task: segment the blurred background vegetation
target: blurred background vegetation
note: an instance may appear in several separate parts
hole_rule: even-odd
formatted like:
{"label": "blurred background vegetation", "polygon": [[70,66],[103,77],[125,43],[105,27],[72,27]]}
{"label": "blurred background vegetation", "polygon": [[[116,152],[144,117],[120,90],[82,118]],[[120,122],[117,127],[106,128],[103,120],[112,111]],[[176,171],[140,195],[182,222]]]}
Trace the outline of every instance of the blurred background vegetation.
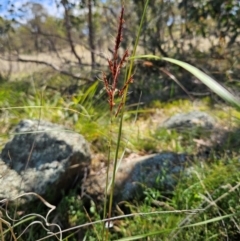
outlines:
{"label": "blurred background vegetation", "polygon": [[[61,87],[63,92],[65,91],[71,94],[82,85],[88,85],[101,77],[101,72],[107,70],[107,58],[111,58],[121,1],[108,0],[104,1],[98,0],[84,0],[80,1],[68,0],[46,1],[21,1],[17,3],[11,0],[0,6],[2,14],[0,21],[0,72],[2,80],[18,80],[36,73],[41,73],[40,85],[45,85],[49,88]],[[151,0],[148,7],[147,14],[138,48],[138,53],[151,54],[176,58],[190,63],[213,76],[230,88],[232,87],[237,92],[239,84],[237,79],[239,68],[239,39],[240,11],[239,0],[201,0],[197,1],[185,0]],[[194,97],[205,96],[210,94],[200,82],[183,71],[159,61],[144,61],[136,63],[135,80],[130,98],[137,101],[141,92],[143,101],[147,102],[157,98],[166,100],[184,95],[184,91],[179,88],[177,84],[172,82],[170,76],[174,75]],[[122,48],[132,50],[144,5],[144,0],[130,0],[125,2],[125,22]],[[64,76],[58,77],[64,79],[63,84],[59,79],[53,83],[49,80],[58,73],[69,77],[67,83]]]}

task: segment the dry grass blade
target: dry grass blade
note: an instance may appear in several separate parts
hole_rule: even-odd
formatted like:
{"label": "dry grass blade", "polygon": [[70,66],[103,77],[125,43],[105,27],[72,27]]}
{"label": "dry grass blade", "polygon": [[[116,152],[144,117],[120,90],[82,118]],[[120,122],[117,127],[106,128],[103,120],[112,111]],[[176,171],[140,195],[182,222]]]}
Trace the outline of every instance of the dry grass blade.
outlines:
{"label": "dry grass blade", "polygon": [[[117,216],[100,220],[94,221],[95,222],[86,223],[70,228],[66,229],[61,231],[61,233],[64,233],[72,231],[78,229],[90,226],[101,223],[106,223],[112,221],[124,219],[133,217],[137,216],[141,216],[144,217],[150,215],[169,214],[188,213],[192,214],[196,214],[200,211],[202,211],[202,209],[195,209],[193,210],[183,210],[165,211],[146,212],[132,213],[130,214]],[[35,241],[42,241],[46,239],[55,236],[52,234],[49,235],[43,238],[41,238]],[[54,233],[56,235],[60,233]]]}
{"label": "dry grass blade", "polygon": [[[57,224],[52,224],[48,222],[48,218],[50,214],[56,207],[47,202],[45,199],[36,193],[32,192],[28,192],[30,193],[26,193],[19,195],[16,197],[10,200],[6,199],[1,200],[0,203],[2,203],[6,205],[6,215],[8,219],[17,223],[12,226],[11,224],[4,220],[2,220],[9,228],[9,229],[13,235],[13,228],[17,226],[25,221],[29,219],[29,217],[37,217],[44,221],[34,221],[29,224],[16,239],[16,240],[20,238],[27,230],[29,227],[35,224],[39,224],[45,229],[47,233],[51,233],[52,236],[55,236],[59,239],[57,240],[62,240],[62,234],[60,226]],[[25,196],[30,196],[28,195],[32,195],[38,198],[44,205],[50,209],[47,213],[45,217],[36,213],[33,213],[25,215],[18,220],[15,220],[11,218],[8,214],[7,209],[8,203],[9,201],[13,201]],[[56,233],[58,234],[51,232],[51,230],[49,228],[53,228],[56,227],[60,231]],[[7,231],[9,230],[7,230],[3,232],[3,236]],[[58,236],[59,234],[59,238]]]}

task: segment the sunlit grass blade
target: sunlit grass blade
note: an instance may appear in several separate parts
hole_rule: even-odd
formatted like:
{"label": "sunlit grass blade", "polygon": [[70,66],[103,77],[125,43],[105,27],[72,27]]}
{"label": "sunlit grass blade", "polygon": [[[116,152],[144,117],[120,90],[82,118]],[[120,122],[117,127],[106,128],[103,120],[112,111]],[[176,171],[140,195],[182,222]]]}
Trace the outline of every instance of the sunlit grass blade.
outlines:
{"label": "sunlit grass blade", "polygon": [[191,73],[207,86],[215,93],[223,99],[236,107],[240,108],[240,100],[235,97],[225,88],[217,82],[212,78],[197,68],[187,63],[175,59],[164,57],[160,57],[153,55],[141,55],[137,56],[131,57],[131,59],[146,59],[144,58],[151,59],[164,60],[168,62],[173,63],[185,69]]}

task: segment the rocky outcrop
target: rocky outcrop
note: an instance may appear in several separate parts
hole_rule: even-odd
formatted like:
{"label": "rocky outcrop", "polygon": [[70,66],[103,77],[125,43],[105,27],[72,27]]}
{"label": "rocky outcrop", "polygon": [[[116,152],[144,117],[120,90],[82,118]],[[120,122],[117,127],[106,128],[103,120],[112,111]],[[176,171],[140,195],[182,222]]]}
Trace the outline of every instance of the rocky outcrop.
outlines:
{"label": "rocky outcrop", "polygon": [[[171,152],[161,152],[153,155],[130,157],[124,159],[119,163],[119,167],[116,174],[115,185],[115,195],[117,201],[128,200],[135,198],[141,197],[143,193],[143,189],[146,187],[152,187],[165,192],[171,192],[177,184],[180,174],[184,171],[186,166],[190,166],[190,157],[184,154],[178,154]],[[174,128],[178,130],[199,127],[205,130],[214,129],[215,123],[214,118],[204,112],[198,111],[192,111],[192,112],[177,114],[171,117],[159,126],[158,128]],[[102,200],[105,191],[107,167],[103,167],[92,173],[87,179],[85,183],[85,192]],[[109,173],[110,173],[108,183],[112,177],[113,168],[111,165]],[[207,146],[206,140],[204,143]]]}
{"label": "rocky outcrop", "polygon": [[[107,168],[102,161],[102,166],[95,169],[91,166],[91,173],[87,175],[86,169],[90,166],[90,152],[88,144],[82,136],[69,130],[66,130],[63,126],[41,121],[24,120],[19,123],[15,130],[12,140],[6,144],[1,153],[0,168],[0,198],[11,198],[15,197],[19,194],[29,192],[35,192],[43,196],[49,193],[53,200],[56,200],[62,190],[67,190],[72,187],[74,182],[83,178],[83,182],[81,187],[82,195],[90,196],[102,200],[104,196],[107,173]],[[128,200],[142,196],[144,187],[153,187],[165,192],[172,191],[177,183],[177,179],[189,164],[187,155],[170,152],[163,152],[145,156],[132,155],[119,161],[115,182],[115,193],[116,201]],[[206,113],[198,111],[195,111],[183,114],[178,114],[170,118],[158,127],[171,128],[186,128],[199,127],[209,129],[214,128],[214,119]],[[111,181],[113,169],[112,163],[110,165],[109,178],[108,183]]]}
{"label": "rocky outcrop", "polygon": [[49,194],[51,200],[56,201],[62,190],[67,190],[73,184],[76,179],[82,178],[86,169],[90,164],[91,159],[89,146],[82,135],[66,129],[62,126],[43,121],[31,120],[22,120],[16,127],[14,131],[12,140],[8,142],[2,150],[0,164],[0,198],[6,198],[10,199],[15,197],[20,194],[28,192],[35,192],[43,196]]}

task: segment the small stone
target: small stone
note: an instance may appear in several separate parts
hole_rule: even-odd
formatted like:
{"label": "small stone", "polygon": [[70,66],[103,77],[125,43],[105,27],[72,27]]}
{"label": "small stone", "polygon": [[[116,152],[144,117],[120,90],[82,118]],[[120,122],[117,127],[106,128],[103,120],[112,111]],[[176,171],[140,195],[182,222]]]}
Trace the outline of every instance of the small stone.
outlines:
{"label": "small stone", "polygon": [[176,114],[168,119],[162,124],[161,123],[160,127],[170,128],[168,129],[175,128],[182,128],[201,127],[207,129],[211,129],[214,127],[215,123],[215,122],[214,118],[207,114],[207,113],[199,111],[190,111],[192,112]]}

